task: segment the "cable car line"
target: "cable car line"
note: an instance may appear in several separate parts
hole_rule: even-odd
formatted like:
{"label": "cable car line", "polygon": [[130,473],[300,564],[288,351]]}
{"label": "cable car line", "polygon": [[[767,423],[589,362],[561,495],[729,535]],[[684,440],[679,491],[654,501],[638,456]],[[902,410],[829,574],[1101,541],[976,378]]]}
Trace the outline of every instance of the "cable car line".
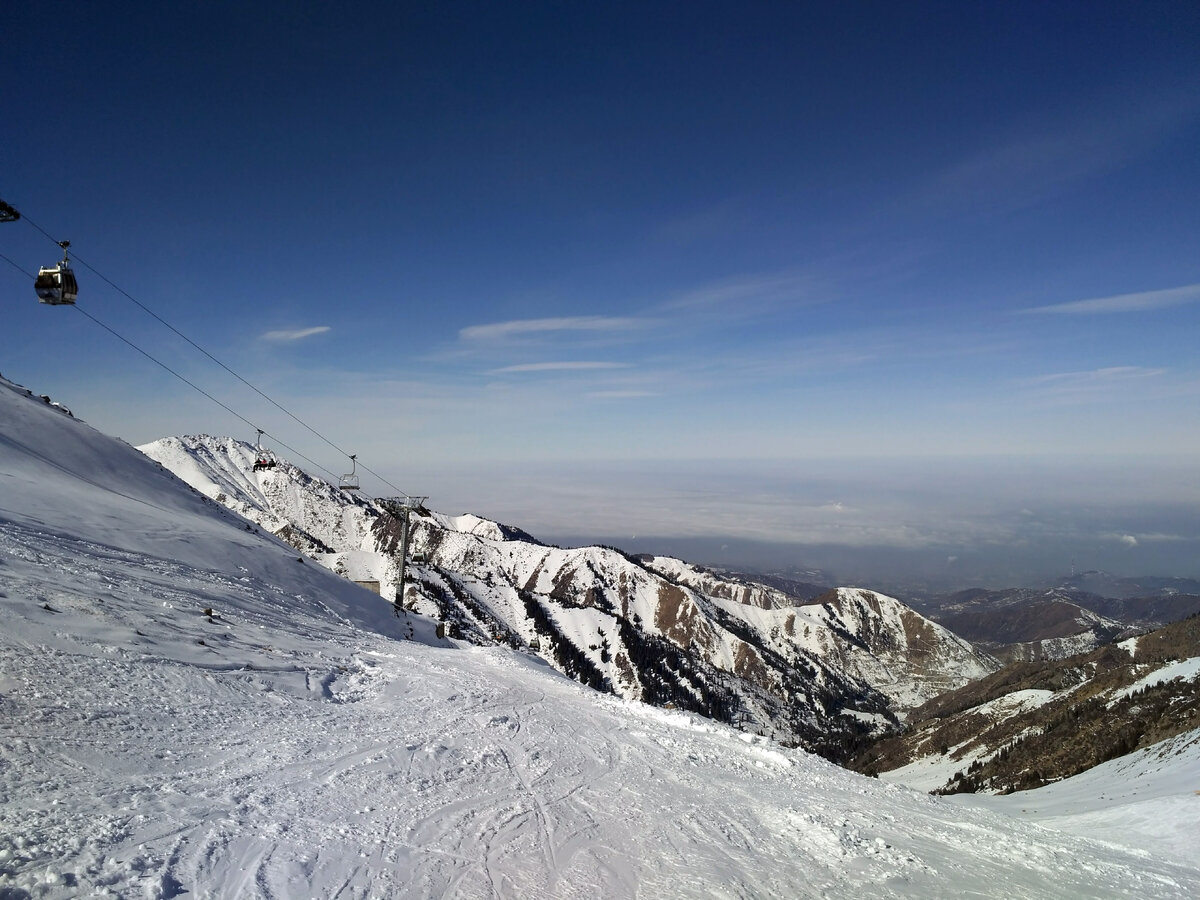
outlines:
{"label": "cable car line", "polygon": [[[206,350],[126,291],[77,254],[74,260],[87,269],[214,363],[342,455],[349,457],[353,465],[357,465],[383,483],[406,497],[410,495],[364,464],[356,461],[357,454],[350,454]],[[257,431],[257,426],[215,398],[85,311],[84,315],[193,388]],[[268,434],[275,442],[340,482],[344,476],[339,476],[300,453],[273,435]],[[64,244],[27,216],[12,210],[16,217],[28,222],[34,229],[59,246]],[[7,258],[3,258],[24,273],[24,269]],[[357,489],[357,479],[354,479],[355,485],[351,490]]]}
{"label": "cable car line", "polygon": [[179,373],[138,346],[132,341],[122,335],[77,305],[76,306],[77,311],[114,336],[206,397],[218,405],[224,410],[248,425],[254,427],[252,423],[222,402]]}
{"label": "cable car line", "polygon": [[[84,259],[76,255],[75,260],[111,287],[225,371],[244,384],[319,438],[343,456],[351,455],[295,415],[253,384],[209,352],[107,277]],[[24,215],[23,219],[49,239],[59,244],[51,234]]]}
{"label": "cable car line", "polygon": [[[176,371],[94,316],[87,312],[76,304],[76,310],[109,333],[206,397],[236,418],[253,427],[252,423],[222,402]],[[0,254],[4,259],[29,278],[34,277],[19,265],[7,257]]]}
{"label": "cable car line", "polygon": [[[336,481],[341,477],[278,438],[260,429],[252,422],[175,370],[76,304],[74,308],[97,325],[219,406],[231,415],[257,431],[270,437],[276,444],[285,448],[293,454],[329,476]],[[0,254],[3,259],[27,277],[33,279],[33,275],[4,254]]]}
{"label": "cable car line", "polygon": [[105,330],[213,402],[248,426],[271,438],[276,444],[285,448],[314,467],[334,478],[338,477],[332,472],[273,435],[257,427],[255,424],[197,385],[101,321],[77,305],[76,310]]}
{"label": "cable car line", "polygon": [[29,273],[20,265],[4,254],[0,253],[0,258],[7,262],[28,278],[33,279],[36,277]]}

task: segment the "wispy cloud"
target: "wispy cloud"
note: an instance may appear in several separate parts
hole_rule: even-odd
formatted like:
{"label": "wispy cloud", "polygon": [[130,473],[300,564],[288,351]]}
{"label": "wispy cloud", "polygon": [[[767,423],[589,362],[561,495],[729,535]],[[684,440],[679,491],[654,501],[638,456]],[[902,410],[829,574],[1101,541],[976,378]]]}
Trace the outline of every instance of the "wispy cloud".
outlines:
{"label": "wispy cloud", "polygon": [[515,320],[471,326],[461,329],[458,336],[464,341],[494,341],[524,335],[566,331],[587,332],[605,332],[630,330],[646,326],[646,320],[629,317],[576,316]]}
{"label": "wispy cloud", "polygon": [[929,198],[937,201],[967,204],[990,202],[1004,208],[1018,208],[1035,203],[1071,184],[1110,168],[1122,156],[1122,149],[1116,142],[1106,143],[1095,134],[1066,132],[1016,137],[1007,143],[987,148],[948,167],[937,175],[927,189]]}
{"label": "wispy cloud", "polygon": [[1167,369],[1132,366],[1119,366],[1091,370],[1048,374],[1026,379],[1022,383],[1025,387],[1041,393],[1048,398],[1062,400],[1076,400],[1105,395],[1166,374]]}
{"label": "wispy cloud", "polygon": [[548,362],[517,364],[490,370],[488,374],[498,374],[557,371],[608,370],[613,369],[628,368],[628,364],[612,362],[596,361],[548,361]]}
{"label": "wispy cloud", "polygon": [[1163,375],[1166,370],[1161,368],[1149,368],[1133,366],[1117,366],[1084,371],[1048,374],[1027,379],[1024,383],[1029,386],[1052,385],[1079,385],[1101,383],[1111,383],[1119,381]]}
{"label": "wispy cloud", "polygon": [[277,342],[291,342],[296,341],[327,332],[331,330],[329,326],[317,326],[308,328],[270,331],[260,336],[262,340]]}
{"label": "wispy cloud", "polygon": [[1025,313],[1042,314],[1088,315],[1148,311],[1200,301],[1200,283],[1168,289],[1124,294],[1068,302],[1026,309]]}
{"label": "wispy cloud", "polygon": [[761,276],[750,276],[719,281],[681,294],[663,304],[663,309],[672,310],[715,308],[733,305],[740,309],[760,308],[765,305],[772,306],[782,302],[813,301],[812,282],[810,278],[791,274],[774,274]]}
{"label": "wispy cloud", "polygon": [[651,241],[678,246],[685,246],[706,241],[725,240],[736,229],[744,229],[752,217],[749,213],[748,204],[739,198],[729,198],[710,206],[680,214],[659,223],[648,235]]}
{"label": "wispy cloud", "polygon": [[956,161],[926,181],[907,200],[935,208],[978,215],[982,209],[1010,211],[1032,206],[1133,159],[1196,118],[1200,105],[1190,89],[1164,95],[1158,102],[1132,102],[1126,97],[1098,98],[1079,112],[1049,124],[1028,123],[1011,127],[1008,137],[993,139],[973,154]]}
{"label": "wispy cloud", "polygon": [[593,399],[634,399],[660,396],[658,393],[644,390],[631,390],[611,390],[593,391],[586,394],[587,397]]}

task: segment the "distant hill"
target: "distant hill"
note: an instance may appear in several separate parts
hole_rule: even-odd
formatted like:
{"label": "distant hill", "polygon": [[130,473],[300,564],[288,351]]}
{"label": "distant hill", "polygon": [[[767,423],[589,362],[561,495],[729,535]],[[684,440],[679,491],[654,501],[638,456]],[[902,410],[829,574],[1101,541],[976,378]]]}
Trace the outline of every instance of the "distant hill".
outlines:
{"label": "distant hill", "polygon": [[1153,576],[1125,577],[1094,570],[1090,570],[1058,579],[1048,586],[1063,587],[1083,591],[1106,598],[1122,600],[1157,598],[1163,598],[1181,594],[1200,595],[1200,580],[1193,578]]}
{"label": "distant hill", "polygon": [[[1006,662],[1063,658],[1098,647],[1121,637],[1170,623],[1200,612],[1200,596],[1177,593],[1167,587],[1162,594],[1143,597],[1118,598],[1102,596],[1069,584],[1046,588],[971,589],[931,599],[920,605],[921,612]],[[1156,579],[1156,583],[1187,584],[1187,579]],[[1107,579],[1091,579],[1092,584],[1108,583]]]}
{"label": "distant hill", "polygon": [[882,739],[850,762],[853,768],[925,789],[946,792],[983,791],[998,793],[1034,788],[1068,777],[1115,757],[1200,727],[1200,615],[1155,631],[1060,660],[1014,663],[966,687],[945,693],[910,713],[904,734]]}

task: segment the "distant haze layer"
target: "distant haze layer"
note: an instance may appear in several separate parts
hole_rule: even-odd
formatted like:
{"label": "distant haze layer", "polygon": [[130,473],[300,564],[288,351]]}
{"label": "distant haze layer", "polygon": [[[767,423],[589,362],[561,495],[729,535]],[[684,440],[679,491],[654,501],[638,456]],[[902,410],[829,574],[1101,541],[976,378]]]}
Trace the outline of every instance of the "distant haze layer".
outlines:
{"label": "distant haze layer", "polygon": [[1200,483],[1194,467],[1182,460],[1161,460],[1152,465],[1113,459],[1088,461],[851,459],[781,463],[764,461],[516,464],[404,475],[406,484],[424,481],[434,507],[450,512],[468,510],[519,526],[543,540],[566,545],[591,542],[611,543],[627,551],[676,555],[706,564],[774,570],[820,566],[836,578],[949,589],[977,584],[1019,585],[1090,568],[1125,575],[1157,574],[1193,577],[1200,573]]}

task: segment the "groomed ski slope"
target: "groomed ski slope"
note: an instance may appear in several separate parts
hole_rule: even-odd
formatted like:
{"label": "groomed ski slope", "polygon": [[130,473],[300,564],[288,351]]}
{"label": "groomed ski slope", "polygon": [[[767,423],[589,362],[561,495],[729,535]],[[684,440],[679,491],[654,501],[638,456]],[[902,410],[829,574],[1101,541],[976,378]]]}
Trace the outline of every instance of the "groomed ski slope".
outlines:
{"label": "groomed ski slope", "polygon": [[1173,856],[1193,863],[1200,854],[1200,752],[1200,730],[1194,730],[1102,764],[1080,774],[1035,791],[999,796],[959,796],[964,802],[1004,811],[1045,825],[1119,845],[1133,841],[1160,856]]}
{"label": "groomed ski slope", "polygon": [[858,776],[823,761],[696,718],[596,694],[509,650],[454,647],[437,641],[427,620],[394,618],[387,604],[309,563],[192,492],[131,449],[0,383],[0,897],[78,896],[235,898],[498,897],[1188,897],[1200,894],[1196,864],[1139,847],[1136,831],[1122,844],[1103,843]]}
{"label": "groomed ski slope", "polygon": [[3,884],[41,896],[75,895],[241,897],[531,897],[1194,896],[1200,877],[1195,870],[862,779],[814,758],[782,751],[691,717],[606,700],[501,650],[438,651],[421,645],[343,647],[308,664],[297,654],[283,671],[207,671],[197,666],[117,661],[59,653],[5,667],[9,680],[31,701],[9,704],[7,720],[22,736],[4,751]]}

